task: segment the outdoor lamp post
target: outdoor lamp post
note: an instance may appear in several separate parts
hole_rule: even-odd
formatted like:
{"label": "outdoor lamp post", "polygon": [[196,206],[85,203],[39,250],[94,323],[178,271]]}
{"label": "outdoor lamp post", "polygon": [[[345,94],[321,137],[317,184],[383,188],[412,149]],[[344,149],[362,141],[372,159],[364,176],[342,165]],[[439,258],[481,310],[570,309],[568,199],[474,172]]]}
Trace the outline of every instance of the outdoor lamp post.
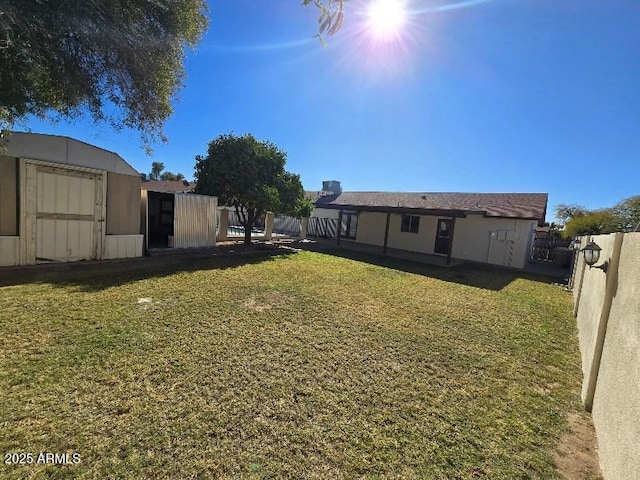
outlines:
{"label": "outdoor lamp post", "polygon": [[608,266],[608,261],[605,261],[602,265],[596,266],[595,264],[599,261],[601,249],[595,242],[591,241],[581,250],[584,254],[585,261],[590,268],[597,268],[601,269],[606,273]]}

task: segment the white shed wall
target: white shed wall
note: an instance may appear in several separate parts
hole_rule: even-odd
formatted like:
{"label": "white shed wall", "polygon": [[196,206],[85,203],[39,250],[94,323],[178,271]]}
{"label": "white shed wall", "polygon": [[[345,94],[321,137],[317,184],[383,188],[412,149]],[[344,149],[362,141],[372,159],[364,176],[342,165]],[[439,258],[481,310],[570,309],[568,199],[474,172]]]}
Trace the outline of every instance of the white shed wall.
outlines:
{"label": "white shed wall", "polygon": [[106,235],[105,240],[105,252],[103,258],[107,259],[128,258],[141,257],[143,254],[143,243],[144,235],[140,234],[141,235]]}
{"label": "white shed wall", "polygon": [[20,236],[0,236],[0,266],[10,266],[19,265],[20,261],[19,251],[20,243]]}

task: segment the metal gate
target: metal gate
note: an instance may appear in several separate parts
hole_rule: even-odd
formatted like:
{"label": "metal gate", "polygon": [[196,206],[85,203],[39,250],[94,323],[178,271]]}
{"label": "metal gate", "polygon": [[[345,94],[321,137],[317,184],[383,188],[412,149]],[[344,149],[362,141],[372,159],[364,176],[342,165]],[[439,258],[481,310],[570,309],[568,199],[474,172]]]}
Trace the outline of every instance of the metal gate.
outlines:
{"label": "metal gate", "polygon": [[217,197],[187,193],[176,193],[174,205],[174,222],[173,247],[180,248],[215,246],[216,236],[216,231]]}

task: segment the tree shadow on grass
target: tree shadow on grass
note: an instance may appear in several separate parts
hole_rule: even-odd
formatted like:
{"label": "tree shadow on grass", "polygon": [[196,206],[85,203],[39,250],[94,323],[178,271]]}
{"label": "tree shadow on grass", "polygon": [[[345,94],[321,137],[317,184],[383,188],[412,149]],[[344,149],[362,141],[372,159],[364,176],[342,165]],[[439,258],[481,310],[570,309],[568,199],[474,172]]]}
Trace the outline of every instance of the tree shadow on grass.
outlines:
{"label": "tree shadow on grass", "polygon": [[346,248],[316,248],[311,243],[301,248],[307,250],[375,265],[454,283],[496,291],[500,291],[512,282],[521,278],[546,283],[555,283],[559,280],[551,276],[541,275],[504,267],[472,263],[465,263],[447,267],[422,262],[363,251],[354,250]]}
{"label": "tree shadow on grass", "polygon": [[214,251],[206,254],[161,255],[163,256],[89,262],[80,262],[11,268],[0,271],[0,286],[4,286],[33,283],[49,283],[63,287],[74,286],[83,291],[97,291],[146,279],[163,277],[179,273],[231,268],[270,261],[276,258],[286,258],[296,253],[289,250],[270,248],[264,249],[252,247],[233,250]]}

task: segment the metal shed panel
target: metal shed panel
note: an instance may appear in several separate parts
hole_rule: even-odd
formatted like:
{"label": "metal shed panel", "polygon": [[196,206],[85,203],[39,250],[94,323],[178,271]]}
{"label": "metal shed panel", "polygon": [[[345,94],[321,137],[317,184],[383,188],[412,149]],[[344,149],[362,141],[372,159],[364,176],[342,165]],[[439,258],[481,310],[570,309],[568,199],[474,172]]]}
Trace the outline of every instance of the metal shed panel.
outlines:
{"label": "metal shed panel", "polygon": [[204,195],[186,194],[179,194],[175,194],[174,215],[174,225],[173,246],[176,248],[186,248],[215,246],[215,237],[217,206],[217,197],[213,197]]}

